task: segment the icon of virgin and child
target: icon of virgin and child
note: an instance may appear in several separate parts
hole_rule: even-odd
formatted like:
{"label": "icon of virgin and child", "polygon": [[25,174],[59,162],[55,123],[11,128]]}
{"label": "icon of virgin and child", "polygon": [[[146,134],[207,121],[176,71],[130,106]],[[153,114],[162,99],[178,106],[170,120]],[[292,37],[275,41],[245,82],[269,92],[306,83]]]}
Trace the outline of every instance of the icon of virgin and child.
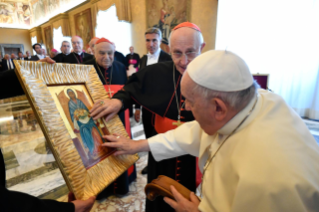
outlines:
{"label": "icon of virgin and child", "polygon": [[100,145],[107,141],[102,138],[102,134],[109,134],[108,130],[102,120],[94,121],[90,116],[88,106],[90,109],[91,106],[84,92],[68,87],[61,91],[57,96],[66,116],[70,123],[72,129],[76,136],[76,137],[72,139],[85,167],[87,168],[91,167],[108,156],[112,151]]}

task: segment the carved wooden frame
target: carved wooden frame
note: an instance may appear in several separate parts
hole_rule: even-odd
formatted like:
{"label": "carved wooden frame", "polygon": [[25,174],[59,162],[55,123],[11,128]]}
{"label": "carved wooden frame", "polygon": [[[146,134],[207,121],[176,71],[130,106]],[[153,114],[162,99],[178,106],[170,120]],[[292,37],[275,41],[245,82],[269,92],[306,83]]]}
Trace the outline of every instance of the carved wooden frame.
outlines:
{"label": "carved wooden frame", "polygon": [[[67,185],[70,191],[74,193],[76,198],[84,200],[99,193],[139,159],[138,155],[129,155],[117,156],[111,155],[106,158],[87,170],[83,164],[81,158],[63,121],[60,114],[47,86],[50,85],[61,85],[84,84],[94,103],[95,102],[102,99],[108,98],[107,94],[93,66],[69,64],[56,64],[52,65],[47,63],[34,62],[28,61],[14,60],[16,68],[16,73],[31,105],[50,148],[56,160]],[[116,116],[111,120],[105,123],[110,133],[116,133],[128,137],[120,119]]]}

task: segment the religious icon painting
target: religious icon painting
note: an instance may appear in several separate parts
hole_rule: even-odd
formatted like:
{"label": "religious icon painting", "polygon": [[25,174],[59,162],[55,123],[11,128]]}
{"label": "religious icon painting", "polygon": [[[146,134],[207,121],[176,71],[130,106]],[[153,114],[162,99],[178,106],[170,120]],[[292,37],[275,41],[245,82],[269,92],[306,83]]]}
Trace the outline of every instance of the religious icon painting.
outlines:
{"label": "religious icon painting", "polygon": [[81,158],[84,166],[88,169],[115,152],[114,150],[100,146],[107,140],[102,138],[102,135],[108,135],[110,134],[103,119],[100,119],[96,121],[89,116],[89,111],[92,107],[93,103],[84,85],[74,85],[70,86],[47,86],[50,92],[66,127]]}
{"label": "religious icon painting", "polygon": [[81,37],[83,41],[83,47],[87,48],[91,39],[93,38],[93,28],[91,16],[91,10],[90,8],[74,15],[75,26],[76,34],[77,35]]}
{"label": "religious icon painting", "polygon": [[70,191],[74,193],[77,199],[86,199],[99,193],[138,160],[138,155],[130,155],[114,156],[115,149],[106,148],[101,145],[107,141],[101,136],[115,133],[123,136],[128,137],[127,133],[120,120],[117,116],[106,123],[104,119],[94,120],[89,116],[89,111],[95,102],[109,97],[93,66],[72,64],[54,64],[26,61],[15,60],[16,69],[16,73],[24,90],[50,148],[56,160],[67,185]]}

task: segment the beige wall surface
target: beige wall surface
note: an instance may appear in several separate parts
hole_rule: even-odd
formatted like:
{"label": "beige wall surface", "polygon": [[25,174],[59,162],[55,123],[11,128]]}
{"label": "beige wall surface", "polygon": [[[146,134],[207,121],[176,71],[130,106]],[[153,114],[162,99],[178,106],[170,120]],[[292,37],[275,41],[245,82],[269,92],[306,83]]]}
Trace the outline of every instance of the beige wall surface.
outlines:
{"label": "beige wall surface", "polygon": [[206,43],[206,45],[204,49],[203,48],[203,52],[214,49],[215,47],[216,29],[217,15],[217,11],[218,1],[216,0],[202,0],[198,1],[192,0],[191,8],[191,22],[199,26],[202,31],[203,36]]}
{"label": "beige wall surface", "polygon": [[131,0],[132,21],[132,40],[135,51],[136,52],[141,56],[147,53],[145,42],[144,33],[145,32],[147,28],[146,15],[146,0]]}
{"label": "beige wall surface", "polygon": [[29,30],[19,29],[0,28],[0,43],[17,44],[23,44],[24,46],[24,51],[26,51],[28,50],[32,52],[31,40]]}

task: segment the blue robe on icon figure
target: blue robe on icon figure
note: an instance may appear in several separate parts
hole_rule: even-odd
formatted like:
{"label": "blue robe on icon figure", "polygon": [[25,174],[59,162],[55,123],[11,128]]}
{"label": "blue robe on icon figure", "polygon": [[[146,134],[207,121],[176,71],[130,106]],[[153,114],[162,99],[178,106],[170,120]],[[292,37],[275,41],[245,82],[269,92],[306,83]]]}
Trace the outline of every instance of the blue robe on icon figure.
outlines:
{"label": "blue robe on icon figure", "polygon": [[[98,155],[101,150],[102,150],[100,146],[103,142],[101,138],[102,136],[99,131],[99,130],[91,117],[88,116],[89,112],[89,111],[82,101],[76,98],[76,96],[73,90],[69,89],[68,88],[67,93],[70,98],[70,100],[68,104],[71,118],[73,123],[74,123],[74,129],[79,131],[85,148],[88,148],[91,157],[94,157]],[[77,119],[75,114],[76,110],[84,110],[86,111],[85,115],[82,116],[84,117],[79,117],[78,115]]]}

